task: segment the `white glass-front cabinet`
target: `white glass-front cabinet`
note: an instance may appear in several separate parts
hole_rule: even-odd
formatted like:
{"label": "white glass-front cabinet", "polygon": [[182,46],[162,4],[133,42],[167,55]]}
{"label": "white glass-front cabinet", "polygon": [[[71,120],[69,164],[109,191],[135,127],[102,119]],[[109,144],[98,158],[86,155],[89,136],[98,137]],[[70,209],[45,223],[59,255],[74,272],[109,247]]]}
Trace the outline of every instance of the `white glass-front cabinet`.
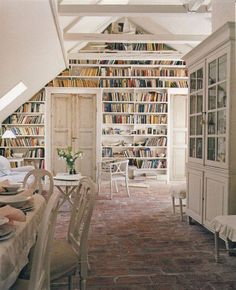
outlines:
{"label": "white glass-front cabinet", "polygon": [[194,219],[211,230],[211,221],[216,215],[236,214],[236,107],[235,60],[235,23],[227,23],[215,32],[184,57],[189,68],[189,121],[188,153],[187,174],[187,188],[188,192],[187,207],[186,213],[190,219]]}

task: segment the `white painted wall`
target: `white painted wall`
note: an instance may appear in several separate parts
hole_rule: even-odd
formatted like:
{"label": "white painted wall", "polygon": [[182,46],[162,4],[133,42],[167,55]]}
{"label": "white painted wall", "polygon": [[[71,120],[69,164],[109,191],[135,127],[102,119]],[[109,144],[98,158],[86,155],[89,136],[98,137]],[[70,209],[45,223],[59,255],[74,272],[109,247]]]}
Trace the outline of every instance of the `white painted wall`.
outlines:
{"label": "white painted wall", "polygon": [[23,81],[28,88],[16,101],[12,103],[2,111],[0,111],[0,123],[18,107],[30,98],[46,84],[65,68],[65,65],[61,48],[49,3],[49,0],[0,0],[0,35],[1,39],[0,50],[0,98],[20,81]]}

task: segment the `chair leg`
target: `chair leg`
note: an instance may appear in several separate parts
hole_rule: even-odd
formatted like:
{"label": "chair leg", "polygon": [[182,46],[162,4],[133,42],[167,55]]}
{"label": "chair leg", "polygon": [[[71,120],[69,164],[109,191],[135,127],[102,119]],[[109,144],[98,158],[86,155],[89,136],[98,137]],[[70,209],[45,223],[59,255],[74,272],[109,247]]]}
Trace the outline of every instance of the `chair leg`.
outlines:
{"label": "chair leg", "polygon": [[172,196],[172,204],[173,210],[173,214],[175,214],[175,198],[176,197]]}
{"label": "chair leg", "polygon": [[118,192],[118,188],[117,181],[115,181],[115,186],[117,194]]}
{"label": "chair leg", "polygon": [[73,288],[73,282],[72,275],[71,275],[69,276],[68,277],[68,290],[72,290]]}
{"label": "chair leg", "polygon": [[112,179],[110,182],[110,197],[111,201],[113,196],[112,195]]}
{"label": "chair leg", "polygon": [[219,261],[219,232],[215,232],[214,234],[215,240],[215,260],[217,264]]}
{"label": "chair leg", "polygon": [[181,217],[181,221],[183,221],[183,207],[182,200],[183,199],[179,198],[180,210]]}
{"label": "chair leg", "polygon": [[128,184],[128,180],[127,179],[125,180],[126,184],[126,188],[128,196],[129,198],[130,196],[129,188]]}
{"label": "chair leg", "polygon": [[86,290],[86,280],[85,279],[81,279],[80,282],[80,290]]}

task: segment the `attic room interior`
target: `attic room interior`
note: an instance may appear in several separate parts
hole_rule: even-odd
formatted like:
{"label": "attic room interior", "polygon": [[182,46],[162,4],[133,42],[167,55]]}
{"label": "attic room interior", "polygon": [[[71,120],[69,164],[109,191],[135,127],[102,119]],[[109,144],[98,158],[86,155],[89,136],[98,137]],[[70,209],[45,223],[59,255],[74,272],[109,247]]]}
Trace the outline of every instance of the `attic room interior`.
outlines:
{"label": "attic room interior", "polygon": [[0,277],[0,290],[73,290],[149,290],[236,289],[236,150],[236,136],[234,128],[236,123],[235,0],[9,0],[0,0],[1,35],[0,58]]}

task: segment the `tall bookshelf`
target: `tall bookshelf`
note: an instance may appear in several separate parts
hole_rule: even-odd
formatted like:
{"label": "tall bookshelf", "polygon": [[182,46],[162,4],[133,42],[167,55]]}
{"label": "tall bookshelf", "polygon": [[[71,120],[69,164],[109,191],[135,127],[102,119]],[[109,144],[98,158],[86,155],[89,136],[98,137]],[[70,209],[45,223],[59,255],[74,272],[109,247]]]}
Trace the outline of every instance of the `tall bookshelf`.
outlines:
{"label": "tall bookshelf", "polygon": [[83,60],[74,58],[69,60],[69,68],[63,72],[48,84],[49,87],[70,88],[78,87],[99,89],[101,93],[101,107],[98,111],[101,115],[98,127],[101,125],[101,133],[100,160],[106,160],[111,158],[118,159],[129,159],[129,165],[137,172],[148,174],[154,174],[161,179],[167,178],[169,167],[169,160],[168,123],[169,109],[168,90],[187,88],[187,72],[184,61],[180,59],[141,60],[141,53],[136,60],[130,60],[126,59],[122,60],[111,59],[107,60],[97,59]]}
{"label": "tall bookshelf", "polygon": [[22,154],[25,163],[30,163],[34,164],[37,168],[44,168],[45,150],[45,126],[44,122],[45,114],[45,98],[44,91],[42,90],[34,96],[28,101],[19,107],[16,111],[3,121],[1,125],[1,130],[2,134],[8,129],[14,133],[16,137],[15,139],[7,140],[8,144],[5,139],[0,139],[0,154],[4,156],[6,155],[6,149],[10,148],[12,156],[13,154],[18,153]]}

